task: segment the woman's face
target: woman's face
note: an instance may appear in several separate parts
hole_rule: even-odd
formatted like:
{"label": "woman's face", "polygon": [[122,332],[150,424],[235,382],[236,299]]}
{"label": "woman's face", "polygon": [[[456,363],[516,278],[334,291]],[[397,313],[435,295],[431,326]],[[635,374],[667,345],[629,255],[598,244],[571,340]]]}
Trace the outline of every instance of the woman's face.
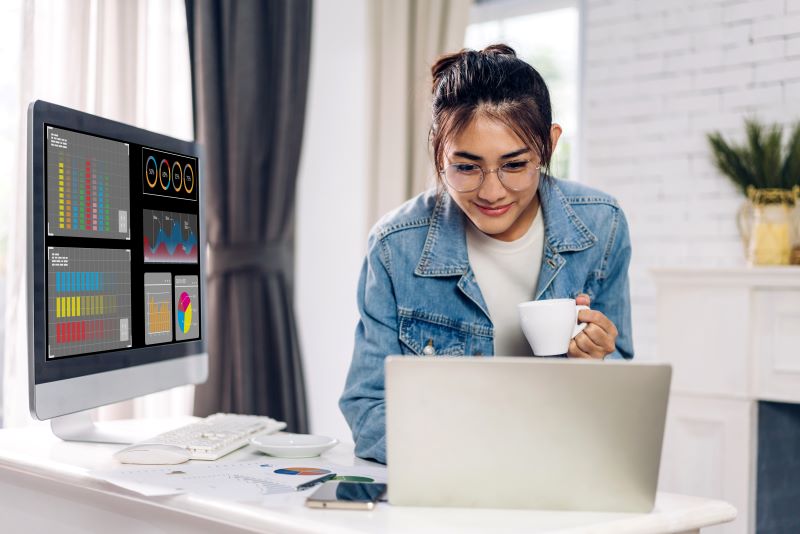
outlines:
{"label": "woman's face", "polygon": [[[513,241],[523,236],[535,218],[539,205],[537,191],[539,183],[539,171],[532,170],[528,186],[518,191],[508,189],[499,181],[497,172],[486,173],[485,170],[496,169],[507,163],[530,160],[530,166],[534,167],[540,164],[539,155],[529,148],[509,127],[491,118],[479,115],[445,146],[443,168],[454,163],[465,163],[476,164],[484,169],[484,179],[479,188],[469,192],[458,192],[445,182],[449,194],[475,226],[484,233],[502,241]],[[554,149],[561,130],[559,126],[554,124],[550,134]]]}

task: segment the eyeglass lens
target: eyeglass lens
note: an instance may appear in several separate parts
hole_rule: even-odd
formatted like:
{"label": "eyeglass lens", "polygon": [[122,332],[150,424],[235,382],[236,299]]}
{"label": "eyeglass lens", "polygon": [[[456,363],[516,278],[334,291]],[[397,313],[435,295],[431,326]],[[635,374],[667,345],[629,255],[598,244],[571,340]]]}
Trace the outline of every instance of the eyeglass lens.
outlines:
{"label": "eyeglass lens", "polygon": [[496,172],[501,183],[507,188],[513,190],[521,190],[527,188],[532,182],[539,168],[530,161],[512,161],[506,163],[498,169],[484,171],[479,165],[470,163],[456,163],[447,166],[444,171],[445,179],[450,186],[460,192],[467,192],[477,189],[482,183],[486,174]]}

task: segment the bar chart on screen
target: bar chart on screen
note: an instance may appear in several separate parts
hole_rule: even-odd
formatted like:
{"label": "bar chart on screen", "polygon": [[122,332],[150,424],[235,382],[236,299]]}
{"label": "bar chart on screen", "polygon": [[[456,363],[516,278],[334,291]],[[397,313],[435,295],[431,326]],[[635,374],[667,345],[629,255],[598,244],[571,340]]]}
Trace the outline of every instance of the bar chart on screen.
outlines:
{"label": "bar chart on screen", "polygon": [[131,347],[130,325],[131,309],[130,268],[130,250],[73,248],[65,247],[49,247],[48,252],[48,357],[59,357]]}
{"label": "bar chart on screen", "polygon": [[130,193],[128,156],[129,144],[47,126],[47,169],[48,235],[116,239],[131,239],[128,216],[130,209]]}
{"label": "bar chart on screen", "polygon": [[198,263],[197,215],[164,211],[144,210],[143,219],[143,236],[144,258],[145,263]]}
{"label": "bar chart on screen", "polygon": [[168,273],[145,273],[144,277],[145,321],[145,344],[147,345],[172,341],[172,275]]}

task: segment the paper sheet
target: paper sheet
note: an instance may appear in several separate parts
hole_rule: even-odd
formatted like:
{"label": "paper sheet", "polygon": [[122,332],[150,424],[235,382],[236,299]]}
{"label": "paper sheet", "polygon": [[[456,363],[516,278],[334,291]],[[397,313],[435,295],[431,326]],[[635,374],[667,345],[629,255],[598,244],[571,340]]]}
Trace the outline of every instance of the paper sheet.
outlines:
{"label": "paper sheet", "polygon": [[256,461],[220,463],[216,462],[194,462],[165,467],[128,468],[92,472],[91,475],[123,488],[148,496],[160,496],[189,493],[242,502],[261,502],[270,496],[286,494],[298,494],[298,487],[333,474],[338,476],[368,478],[376,482],[386,482],[386,469],[382,467],[364,466],[343,466],[325,462],[320,459],[296,459],[290,460],[265,457],[264,460]]}

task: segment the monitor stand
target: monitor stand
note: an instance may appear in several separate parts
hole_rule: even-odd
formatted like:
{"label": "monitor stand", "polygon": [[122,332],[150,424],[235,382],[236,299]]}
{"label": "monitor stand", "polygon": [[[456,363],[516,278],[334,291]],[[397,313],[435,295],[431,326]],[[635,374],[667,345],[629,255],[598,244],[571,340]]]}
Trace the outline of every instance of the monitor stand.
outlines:
{"label": "monitor stand", "polygon": [[150,429],[144,428],[148,425],[146,420],[136,421],[110,421],[97,423],[92,420],[90,411],[82,411],[71,414],[55,417],[50,420],[52,432],[58,437],[66,441],[75,441],[104,443],[127,444],[139,442],[151,437],[156,434]]}

